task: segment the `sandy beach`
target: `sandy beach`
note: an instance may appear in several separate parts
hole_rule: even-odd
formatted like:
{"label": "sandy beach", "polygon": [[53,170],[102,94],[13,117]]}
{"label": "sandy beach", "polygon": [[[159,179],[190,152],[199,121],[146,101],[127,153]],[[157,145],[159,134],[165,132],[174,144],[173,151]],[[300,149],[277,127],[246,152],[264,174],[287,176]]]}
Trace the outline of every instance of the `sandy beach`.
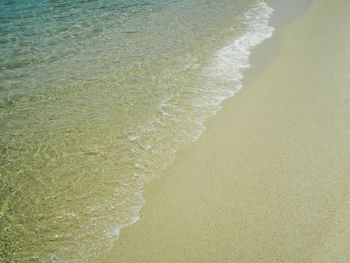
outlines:
{"label": "sandy beach", "polygon": [[300,16],[277,29],[272,41],[276,43],[269,59],[263,59],[264,44],[253,55],[253,64],[261,66],[245,79],[244,88],[236,95],[225,102],[221,111],[206,123],[206,130],[199,140],[178,152],[174,163],[156,180],[147,185],[145,191],[146,203],[141,212],[141,219],[134,225],[124,229],[111,252],[103,259],[93,259],[92,262],[192,262],[296,262],[339,263],[350,262],[350,164],[348,159],[350,152],[350,51],[349,47],[350,39],[350,2],[343,0],[314,0]]}

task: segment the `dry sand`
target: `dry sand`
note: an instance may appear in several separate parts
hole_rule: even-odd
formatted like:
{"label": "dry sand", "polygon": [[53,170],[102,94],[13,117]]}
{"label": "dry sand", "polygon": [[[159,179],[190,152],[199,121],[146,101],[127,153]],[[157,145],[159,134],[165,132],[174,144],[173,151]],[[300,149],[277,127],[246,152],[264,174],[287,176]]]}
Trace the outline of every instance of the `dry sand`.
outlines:
{"label": "dry sand", "polygon": [[350,38],[350,0],[314,0],[306,12],[274,35],[279,44],[274,55],[254,77],[248,77],[241,92],[224,103],[223,110],[206,123],[206,130],[200,140],[179,152],[175,161],[160,178],[146,186],[146,202],[139,222],[123,231],[110,254],[105,257],[103,262],[128,262],[132,263],[201,262],[296,262],[338,263],[350,262]]}

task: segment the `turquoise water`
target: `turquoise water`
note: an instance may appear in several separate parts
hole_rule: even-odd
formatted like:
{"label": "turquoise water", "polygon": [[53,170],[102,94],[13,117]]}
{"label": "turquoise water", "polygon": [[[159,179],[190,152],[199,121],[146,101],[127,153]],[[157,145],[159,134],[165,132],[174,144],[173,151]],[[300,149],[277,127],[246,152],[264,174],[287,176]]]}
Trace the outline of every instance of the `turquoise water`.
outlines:
{"label": "turquoise water", "polygon": [[150,0],[89,0],[73,1],[55,0],[3,0],[0,5],[0,229],[0,262],[87,262],[90,256],[103,254],[119,236],[121,229],[137,221],[139,212],[144,202],[142,194],[146,183],[159,175],[172,161],[177,150],[198,138],[203,130],[203,122],[220,108],[220,103],[241,88],[241,69],[249,66],[248,59],[250,49],[272,34],[272,28],[267,25],[271,9],[262,2],[254,0],[174,0],[170,1]]}

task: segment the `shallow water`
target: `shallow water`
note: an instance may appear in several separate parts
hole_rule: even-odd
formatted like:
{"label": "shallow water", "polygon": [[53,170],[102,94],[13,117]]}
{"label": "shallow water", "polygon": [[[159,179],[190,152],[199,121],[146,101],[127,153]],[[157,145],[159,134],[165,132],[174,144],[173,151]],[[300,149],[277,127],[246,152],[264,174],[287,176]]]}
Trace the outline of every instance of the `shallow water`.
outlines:
{"label": "shallow water", "polygon": [[138,220],[138,213],[144,201],[142,195],[144,184],[158,175],[172,160],[177,149],[198,138],[203,129],[203,121],[215,113],[224,99],[241,89],[241,69],[248,66],[249,50],[273,32],[267,23],[271,10],[266,4],[252,0],[225,0],[212,2],[208,0],[174,1],[111,1],[41,1],[5,0],[0,5],[0,183],[1,221],[0,256],[1,261],[85,262],[91,256],[108,250],[122,228]]}

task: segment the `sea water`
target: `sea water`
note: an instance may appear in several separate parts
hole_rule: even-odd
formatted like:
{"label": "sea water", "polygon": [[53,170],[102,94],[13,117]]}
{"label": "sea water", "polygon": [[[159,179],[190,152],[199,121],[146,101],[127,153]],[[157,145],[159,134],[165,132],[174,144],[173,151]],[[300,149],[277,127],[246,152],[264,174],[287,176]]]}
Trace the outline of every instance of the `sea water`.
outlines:
{"label": "sea water", "polygon": [[231,96],[241,88],[242,69],[249,66],[249,53],[254,46],[270,36],[273,30],[267,23],[272,9],[262,1],[251,0],[2,0],[0,4],[0,262],[87,262],[90,256],[102,254],[109,249],[120,234],[121,229],[137,221],[144,201],[143,190],[146,183],[158,176],[172,161],[178,149],[198,138],[204,129],[203,122],[218,111],[223,100]]}

